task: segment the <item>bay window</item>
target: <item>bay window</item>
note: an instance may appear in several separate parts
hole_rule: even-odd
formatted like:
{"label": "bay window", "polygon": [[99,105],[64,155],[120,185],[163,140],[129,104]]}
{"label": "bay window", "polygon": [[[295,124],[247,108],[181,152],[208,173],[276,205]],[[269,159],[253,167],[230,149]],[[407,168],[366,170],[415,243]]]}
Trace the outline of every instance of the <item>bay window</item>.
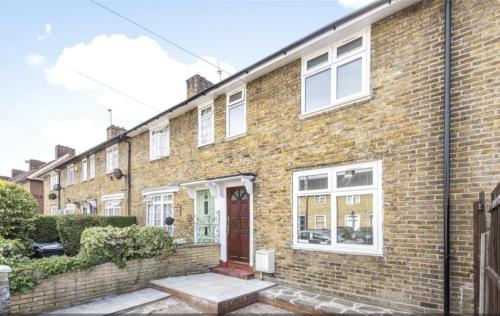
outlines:
{"label": "bay window", "polygon": [[153,160],[168,156],[169,154],[169,125],[164,125],[157,127],[150,129],[150,160]]}
{"label": "bay window", "polygon": [[246,108],[245,91],[245,87],[227,94],[226,121],[226,137],[229,138],[245,134],[246,132]]}
{"label": "bay window", "polygon": [[331,46],[303,58],[302,63],[302,114],[308,114],[344,104],[365,97],[369,95],[369,76],[370,32],[367,30],[354,35]]}
{"label": "bay window", "polygon": [[367,163],[298,172],[293,173],[293,210],[294,248],[329,251],[345,253],[382,255],[382,214],[381,161]]}
{"label": "bay window", "polygon": [[198,111],[198,145],[201,146],[213,143],[214,141],[214,110],[213,103],[200,107]]}

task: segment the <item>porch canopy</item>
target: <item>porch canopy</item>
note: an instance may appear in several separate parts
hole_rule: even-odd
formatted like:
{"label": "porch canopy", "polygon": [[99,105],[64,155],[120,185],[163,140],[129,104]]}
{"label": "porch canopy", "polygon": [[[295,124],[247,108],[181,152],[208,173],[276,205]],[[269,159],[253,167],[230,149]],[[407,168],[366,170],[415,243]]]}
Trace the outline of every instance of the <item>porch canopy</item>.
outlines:
{"label": "porch canopy", "polygon": [[197,190],[206,189],[210,190],[210,193],[212,196],[222,198],[225,194],[224,190],[227,183],[240,183],[245,187],[248,194],[253,194],[253,182],[256,178],[256,174],[252,173],[240,173],[236,174],[212,178],[208,178],[204,180],[181,184],[181,186],[187,190],[188,194],[191,199],[195,199]]}

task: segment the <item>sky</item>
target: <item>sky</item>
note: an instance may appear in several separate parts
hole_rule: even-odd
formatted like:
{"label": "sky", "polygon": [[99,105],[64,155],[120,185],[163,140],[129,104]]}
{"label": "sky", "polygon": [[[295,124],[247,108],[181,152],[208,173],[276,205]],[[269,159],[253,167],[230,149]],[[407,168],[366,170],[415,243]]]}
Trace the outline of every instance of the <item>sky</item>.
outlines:
{"label": "sky", "polygon": [[[185,99],[185,79],[197,73],[216,83],[220,79],[216,68],[98,6],[90,0],[3,0],[0,15],[0,175],[10,175],[11,169],[27,169],[27,159],[54,160],[54,147],[58,144],[73,147],[79,153],[105,140],[107,127],[110,123],[108,108],[113,112],[113,124],[130,128]],[[239,1],[95,0],[104,5],[229,72],[234,73],[298,39],[372,1],[371,0],[289,1]]]}

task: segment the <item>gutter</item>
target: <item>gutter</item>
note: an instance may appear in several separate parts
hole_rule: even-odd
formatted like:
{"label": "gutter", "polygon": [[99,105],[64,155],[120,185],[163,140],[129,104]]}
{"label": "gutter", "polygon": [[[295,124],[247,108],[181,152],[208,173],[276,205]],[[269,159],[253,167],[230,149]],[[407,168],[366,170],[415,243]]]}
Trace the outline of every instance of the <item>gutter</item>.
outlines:
{"label": "gutter", "polygon": [[445,0],[445,62],[444,85],[444,172],[443,195],[443,246],[444,250],[443,257],[443,311],[444,315],[450,315],[450,233],[449,229],[450,223],[450,115],[451,111],[450,107],[451,77],[451,17],[452,13],[451,8],[451,0]]}

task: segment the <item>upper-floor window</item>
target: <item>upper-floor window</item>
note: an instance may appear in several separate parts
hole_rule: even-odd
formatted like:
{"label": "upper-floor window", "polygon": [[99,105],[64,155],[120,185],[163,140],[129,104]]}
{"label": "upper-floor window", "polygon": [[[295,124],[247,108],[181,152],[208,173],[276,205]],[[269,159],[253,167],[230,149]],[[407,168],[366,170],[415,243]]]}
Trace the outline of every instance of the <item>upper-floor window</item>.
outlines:
{"label": "upper-floor window", "polygon": [[59,183],[59,176],[58,172],[55,171],[50,174],[50,189],[52,190],[56,190]]}
{"label": "upper-floor window", "polygon": [[119,151],[118,144],[115,145],[109,148],[107,148],[106,153],[107,151],[106,158],[106,172],[108,173],[112,173],[115,169],[119,168]]}
{"label": "upper-floor window", "polygon": [[306,57],[302,59],[302,114],[307,114],[344,104],[369,95],[369,71],[370,31],[366,30]]}
{"label": "upper-floor window", "polygon": [[150,130],[150,160],[158,159],[169,155],[169,125],[162,125],[162,126],[154,128]]}
{"label": "upper-floor window", "polygon": [[[373,162],[314,170],[295,172],[293,176],[293,208],[294,224],[293,245],[297,248],[316,250],[334,251],[361,254],[382,255],[382,170],[381,161]],[[316,203],[322,200],[326,203]]]}
{"label": "upper-floor window", "polygon": [[210,104],[199,107],[198,114],[198,145],[201,146],[213,143],[214,141],[214,107],[212,102]]}
{"label": "upper-floor window", "polygon": [[86,181],[88,178],[88,162],[87,158],[83,158],[81,164],[81,179],[82,181]]}
{"label": "upper-floor window", "polygon": [[73,164],[66,166],[66,185],[70,185],[74,184],[75,180],[75,169]]}
{"label": "upper-floor window", "polygon": [[245,88],[242,88],[227,94],[226,125],[226,135],[228,138],[240,135],[246,133],[246,111]]}
{"label": "upper-floor window", "polygon": [[91,179],[95,178],[95,156],[94,154],[89,157],[89,179]]}

